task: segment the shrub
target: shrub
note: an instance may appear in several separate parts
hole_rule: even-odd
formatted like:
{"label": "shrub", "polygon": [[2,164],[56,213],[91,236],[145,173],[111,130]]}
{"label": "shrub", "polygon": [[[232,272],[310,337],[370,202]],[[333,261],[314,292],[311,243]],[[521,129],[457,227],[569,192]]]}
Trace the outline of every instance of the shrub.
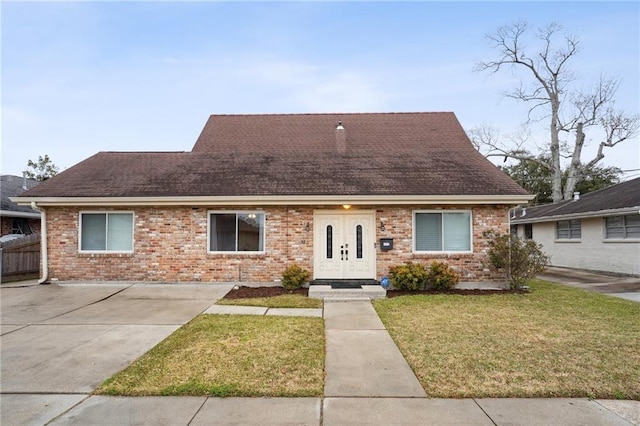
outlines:
{"label": "shrub", "polygon": [[446,263],[443,262],[433,261],[429,267],[427,281],[438,291],[444,291],[453,289],[460,280],[459,274],[450,266]]}
{"label": "shrub", "polygon": [[489,240],[489,250],[488,254],[491,265],[494,269],[503,270],[512,290],[519,290],[527,281],[533,278],[545,270],[549,262],[549,258],[542,250],[542,245],[537,244],[532,240],[525,240],[509,234],[497,235],[492,232],[484,233]]}
{"label": "shrub", "polygon": [[290,290],[297,289],[301,287],[309,278],[310,274],[308,270],[302,268],[296,264],[293,264],[288,267],[285,270],[282,277],[282,284],[285,289]]}
{"label": "shrub", "polygon": [[428,272],[423,264],[419,263],[415,264],[411,262],[407,262],[407,263],[391,267],[389,273],[392,285],[397,289],[402,290],[407,290],[416,291],[424,288],[427,282]]}

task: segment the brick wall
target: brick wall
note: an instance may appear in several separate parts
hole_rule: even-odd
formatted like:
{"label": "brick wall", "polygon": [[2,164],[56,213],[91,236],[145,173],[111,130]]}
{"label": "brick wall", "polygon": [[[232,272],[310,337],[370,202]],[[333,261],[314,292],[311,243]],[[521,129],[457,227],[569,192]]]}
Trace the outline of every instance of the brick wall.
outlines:
{"label": "brick wall", "polygon": [[[102,281],[211,282],[272,282],[280,278],[283,270],[293,262],[309,270],[313,271],[313,212],[325,207],[283,207],[258,208],[250,207],[217,208],[214,210],[260,210],[266,213],[266,249],[264,254],[207,254],[207,207],[144,207],[108,209],[89,209],[93,211],[134,211],[134,252],[130,254],[87,254],[78,252],[78,234],[79,212],[87,210],[70,207],[47,207],[49,260],[49,277],[65,281]],[[407,261],[429,262],[434,259],[446,261],[462,273],[463,281],[500,280],[485,267],[487,246],[482,237],[484,230],[495,229],[508,232],[508,206],[409,206],[405,207],[385,206],[352,207],[376,211],[376,242],[382,237],[394,237],[394,249],[386,253],[377,248],[377,277],[386,275],[390,266]],[[472,209],[473,231],[473,253],[456,255],[422,255],[412,253],[412,213],[415,209]],[[385,223],[385,231],[380,231],[380,221]],[[326,210],[335,210],[336,206],[329,206]]]}
{"label": "brick wall", "polygon": [[[14,217],[2,216],[0,219],[0,236],[9,234],[13,233]],[[40,233],[40,228],[41,226],[40,219],[26,218],[17,218],[21,221],[25,221],[30,226],[33,233]]]}
{"label": "brick wall", "polygon": [[[390,267],[402,263],[410,261],[428,264],[435,260],[445,262],[449,264],[460,273],[462,282],[499,281],[504,281],[504,277],[489,270],[487,263],[488,245],[482,234],[486,231],[493,230],[500,233],[507,233],[509,229],[508,220],[508,206],[494,206],[474,205],[472,206],[415,206],[378,208],[376,213],[377,219],[377,235],[376,239],[389,237],[394,239],[394,249],[390,251],[381,251],[378,246],[377,261],[377,268],[378,278],[387,275]],[[413,252],[413,232],[412,228],[413,214],[414,210],[451,210],[470,210],[472,215],[473,243],[472,253],[454,254],[419,254]],[[381,221],[385,226],[385,231],[380,230]]]}

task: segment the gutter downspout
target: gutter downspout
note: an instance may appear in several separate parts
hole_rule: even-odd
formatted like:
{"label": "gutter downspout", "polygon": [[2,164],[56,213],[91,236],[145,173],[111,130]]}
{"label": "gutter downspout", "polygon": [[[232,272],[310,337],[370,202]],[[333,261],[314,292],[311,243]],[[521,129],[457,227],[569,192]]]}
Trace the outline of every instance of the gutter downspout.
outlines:
{"label": "gutter downspout", "polygon": [[40,212],[41,214],[41,244],[42,262],[43,276],[38,280],[38,284],[42,284],[46,282],[48,278],[48,261],[47,238],[46,215],[46,211],[37,206],[37,202],[33,201],[31,203],[31,208]]}

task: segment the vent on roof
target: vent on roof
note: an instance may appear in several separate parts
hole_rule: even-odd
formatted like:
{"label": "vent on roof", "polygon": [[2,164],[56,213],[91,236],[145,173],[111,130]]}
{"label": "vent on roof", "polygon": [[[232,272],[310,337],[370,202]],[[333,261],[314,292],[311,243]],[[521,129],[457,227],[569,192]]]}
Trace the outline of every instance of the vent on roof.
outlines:
{"label": "vent on roof", "polygon": [[580,199],[580,192],[574,192],[573,195],[573,201],[576,201]]}
{"label": "vent on roof", "polygon": [[346,141],[346,132],[344,127],[341,121],[340,121],[336,127],[336,147],[337,151],[340,155],[345,153],[347,148]]}

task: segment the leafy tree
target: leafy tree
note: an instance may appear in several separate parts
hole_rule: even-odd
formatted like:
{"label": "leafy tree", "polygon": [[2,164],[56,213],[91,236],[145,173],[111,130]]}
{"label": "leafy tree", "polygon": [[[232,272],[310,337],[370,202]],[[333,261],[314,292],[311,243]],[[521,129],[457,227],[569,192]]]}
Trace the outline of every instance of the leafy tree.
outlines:
{"label": "leafy tree", "polygon": [[[498,166],[502,170],[529,192],[536,195],[536,199],[532,200],[532,204],[540,204],[552,202],[552,174],[550,169],[544,165],[549,162],[548,156],[538,156],[538,161],[533,161],[526,159],[521,160],[516,164],[508,166]],[[610,186],[614,184],[619,183],[622,172],[620,168],[594,165],[590,167],[583,166],[582,179],[575,187],[575,191],[579,192],[583,194]],[[564,186],[567,178],[567,171],[565,171],[562,177]]]}
{"label": "leafy tree", "polygon": [[[580,50],[580,41],[578,37],[564,32],[560,25],[552,23],[532,34],[527,23],[522,21],[499,28],[495,33],[486,35],[498,55],[493,59],[477,63],[476,70],[494,73],[507,69],[519,76],[520,82],[506,96],[529,105],[525,126],[538,122],[545,122],[549,131],[549,142],[544,144],[543,156],[537,156],[523,149],[521,144],[504,144],[492,137],[491,132],[481,130],[470,133],[477,147],[487,156],[496,156],[537,162],[551,171],[551,197],[554,202],[571,199],[577,184],[583,180],[585,171],[597,165],[604,157],[604,150],[637,136],[640,125],[640,116],[614,109],[615,96],[619,86],[619,80],[602,76],[593,88],[583,90],[569,66]],[[589,160],[583,163],[582,154],[588,130],[593,139],[599,139],[597,153]],[[566,170],[562,170],[562,159],[568,160]],[[573,141],[565,140],[567,135],[573,135]]]}
{"label": "leafy tree", "polygon": [[26,172],[26,177],[39,181],[43,181],[48,179],[54,176],[59,172],[59,168],[54,164],[47,154],[43,157],[39,155],[37,163],[31,160],[28,160],[27,167],[29,168]]}

